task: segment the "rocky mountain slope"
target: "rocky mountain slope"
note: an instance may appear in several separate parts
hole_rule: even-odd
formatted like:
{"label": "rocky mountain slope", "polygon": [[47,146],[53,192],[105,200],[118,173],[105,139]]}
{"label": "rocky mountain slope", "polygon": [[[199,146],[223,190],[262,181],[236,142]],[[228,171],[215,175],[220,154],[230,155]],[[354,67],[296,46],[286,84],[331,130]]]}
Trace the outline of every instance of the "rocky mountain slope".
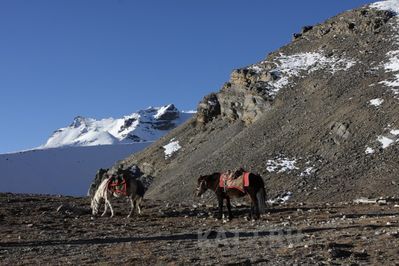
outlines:
{"label": "rocky mountain slope", "polygon": [[[138,164],[144,172],[155,177],[146,197],[158,199],[181,200],[192,196],[198,175],[240,167],[260,174],[264,177],[270,198],[284,191],[292,191],[294,200],[307,201],[326,201],[349,200],[362,196],[399,196],[399,161],[397,157],[399,150],[399,33],[399,0],[389,0],[345,12],[317,25],[303,27],[301,32],[294,34],[292,42],[267,56],[265,60],[232,72],[230,80],[223,85],[219,92],[208,95],[200,103],[195,117],[143,151],[125,159],[123,163],[127,166]],[[175,149],[166,155],[168,145],[175,145]]]}
{"label": "rocky mountain slope", "polygon": [[156,140],[177,126],[184,122],[192,116],[192,112],[181,112],[172,104],[161,107],[151,107],[123,117],[118,119],[109,118],[98,120],[91,118],[87,118],[80,116],[76,117],[70,126],[56,130],[44,145],[40,146],[39,149],[48,148],[52,148],[64,146],[93,146],[97,145],[124,144],[130,143],[152,141]]}

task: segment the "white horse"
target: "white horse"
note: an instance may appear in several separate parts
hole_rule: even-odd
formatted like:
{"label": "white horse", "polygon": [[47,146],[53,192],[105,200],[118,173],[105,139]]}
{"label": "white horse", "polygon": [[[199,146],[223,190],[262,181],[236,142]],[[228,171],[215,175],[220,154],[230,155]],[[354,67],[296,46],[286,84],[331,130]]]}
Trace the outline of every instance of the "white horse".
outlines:
{"label": "white horse", "polygon": [[128,218],[133,214],[135,207],[140,215],[141,211],[140,205],[142,201],[145,192],[143,184],[135,178],[127,177],[126,180],[126,195],[119,193],[113,191],[108,188],[108,185],[112,178],[107,178],[102,181],[91,200],[91,207],[93,216],[98,214],[100,204],[102,199],[104,199],[105,203],[104,211],[101,216],[105,215],[107,211],[109,206],[111,213],[111,217],[115,216],[114,215],[114,211],[111,204],[111,200],[112,196],[116,197],[120,197],[125,196],[129,199],[131,205],[131,209],[129,213]]}

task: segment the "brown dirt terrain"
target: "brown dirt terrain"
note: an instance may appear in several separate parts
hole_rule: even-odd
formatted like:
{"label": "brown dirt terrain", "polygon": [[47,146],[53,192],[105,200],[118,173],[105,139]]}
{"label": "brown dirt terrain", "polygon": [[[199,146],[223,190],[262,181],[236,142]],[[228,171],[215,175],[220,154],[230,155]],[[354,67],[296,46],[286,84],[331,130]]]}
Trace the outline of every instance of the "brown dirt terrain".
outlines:
{"label": "brown dirt terrain", "polygon": [[384,205],[372,204],[362,205],[350,203],[322,204],[313,204],[291,203],[273,207],[257,221],[248,221],[244,218],[247,214],[249,208],[244,205],[234,207],[235,219],[229,222],[217,221],[211,216],[216,209],[212,205],[180,204],[149,200],[145,201],[143,215],[127,219],[127,205],[122,199],[114,204],[117,213],[115,217],[94,217],[90,214],[88,198],[61,197],[49,196],[9,194],[2,193],[0,197],[0,265],[38,264],[109,264],[113,263],[142,265],[219,264],[268,264],[273,265],[296,264],[374,264],[393,265],[399,263],[399,208],[393,200]]}

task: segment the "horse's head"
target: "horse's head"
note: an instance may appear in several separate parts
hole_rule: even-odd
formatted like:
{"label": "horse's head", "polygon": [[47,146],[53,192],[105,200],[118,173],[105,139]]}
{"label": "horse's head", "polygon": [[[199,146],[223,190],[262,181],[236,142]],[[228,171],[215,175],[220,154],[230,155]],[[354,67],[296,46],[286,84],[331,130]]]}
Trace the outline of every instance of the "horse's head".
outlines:
{"label": "horse's head", "polygon": [[207,180],[207,176],[200,176],[197,181],[197,185],[196,192],[197,197],[200,197],[208,188]]}

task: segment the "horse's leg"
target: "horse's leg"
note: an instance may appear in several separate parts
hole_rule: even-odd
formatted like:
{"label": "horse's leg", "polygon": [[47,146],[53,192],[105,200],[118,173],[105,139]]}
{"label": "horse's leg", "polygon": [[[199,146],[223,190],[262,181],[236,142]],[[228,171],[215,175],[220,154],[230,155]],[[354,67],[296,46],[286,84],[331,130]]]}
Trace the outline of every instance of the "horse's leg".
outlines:
{"label": "horse's leg", "polygon": [[252,221],[253,218],[254,209],[254,205],[251,198],[251,203],[250,212],[249,216]]}
{"label": "horse's leg", "polygon": [[106,205],[107,203],[109,207],[111,212],[111,217],[110,215],[111,219],[114,215],[114,211],[111,204],[110,199],[111,195],[107,195],[107,197],[105,199]]}
{"label": "horse's leg", "polygon": [[108,202],[110,208],[111,214],[110,218],[111,217],[115,216],[114,215],[114,211],[110,202],[109,200]]}
{"label": "horse's leg", "polygon": [[134,212],[134,206],[135,208],[134,203],[134,202],[132,198],[133,197],[129,197],[130,205],[131,205],[131,209],[127,217],[130,218]]}
{"label": "horse's leg", "polygon": [[232,220],[233,216],[232,217],[231,206],[230,198],[228,196],[226,199],[226,203],[228,210],[229,220]]}
{"label": "horse's leg", "polygon": [[140,206],[141,202],[141,198],[140,198],[136,200],[136,208],[137,206],[138,214],[142,215],[141,214],[141,210]]}
{"label": "horse's leg", "polygon": [[106,213],[108,209],[108,207],[107,200],[105,200],[104,206],[105,204],[104,209],[104,211],[101,216],[103,217]]}
{"label": "horse's leg", "polygon": [[253,212],[255,215],[255,219],[259,219],[260,215],[259,210],[258,201],[256,195],[257,194],[251,191],[251,193],[249,193],[249,194],[251,198],[251,202],[252,200],[251,206],[253,206],[253,210],[251,207],[251,218],[253,218],[252,215]]}
{"label": "horse's leg", "polygon": [[218,202],[219,212],[217,218],[218,219],[222,219],[223,209],[223,197],[222,195],[218,195]]}

